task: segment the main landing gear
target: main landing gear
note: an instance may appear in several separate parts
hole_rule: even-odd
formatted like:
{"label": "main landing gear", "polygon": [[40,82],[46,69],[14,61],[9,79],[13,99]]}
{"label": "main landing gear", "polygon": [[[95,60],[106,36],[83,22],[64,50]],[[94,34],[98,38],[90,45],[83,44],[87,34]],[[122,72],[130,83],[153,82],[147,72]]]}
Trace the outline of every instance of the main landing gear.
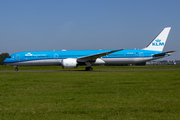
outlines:
{"label": "main landing gear", "polygon": [[17,66],[13,66],[15,69],[15,71],[18,71],[18,67]]}
{"label": "main landing gear", "polygon": [[94,69],[90,66],[93,64],[89,61],[88,61],[84,63],[88,66],[84,69],[87,71],[92,71]]}
{"label": "main landing gear", "polygon": [[93,71],[93,69],[90,65],[89,67],[86,67],[85,70],[88,71]]}

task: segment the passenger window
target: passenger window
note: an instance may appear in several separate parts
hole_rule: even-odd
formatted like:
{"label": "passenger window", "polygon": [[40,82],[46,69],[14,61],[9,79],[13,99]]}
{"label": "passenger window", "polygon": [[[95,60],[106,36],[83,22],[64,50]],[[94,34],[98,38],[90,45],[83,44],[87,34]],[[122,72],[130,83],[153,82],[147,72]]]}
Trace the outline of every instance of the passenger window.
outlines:
{"label": "passenger window", "polygon": [[10,58],[11,58],[11,56],[7,57]]}

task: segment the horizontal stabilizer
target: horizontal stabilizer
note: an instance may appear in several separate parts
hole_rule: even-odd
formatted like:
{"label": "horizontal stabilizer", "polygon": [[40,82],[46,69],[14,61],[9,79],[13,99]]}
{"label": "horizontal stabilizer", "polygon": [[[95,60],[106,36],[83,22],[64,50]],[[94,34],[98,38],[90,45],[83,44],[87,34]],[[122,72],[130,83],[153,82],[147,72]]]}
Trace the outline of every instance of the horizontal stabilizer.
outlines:
{"label": "horizontal stabilizer", "polygon": [[157,54],[154,54],[153,57],[165,56],[166,55],[170,56],[172,53],[173,52],[177,52],[175,51],[170,51],[161,53]]}

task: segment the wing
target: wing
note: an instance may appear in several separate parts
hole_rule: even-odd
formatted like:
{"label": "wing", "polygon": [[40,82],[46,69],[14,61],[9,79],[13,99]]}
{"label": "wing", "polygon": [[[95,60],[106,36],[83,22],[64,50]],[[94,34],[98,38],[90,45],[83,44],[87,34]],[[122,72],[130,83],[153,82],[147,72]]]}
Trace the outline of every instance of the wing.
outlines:
{"label": "wing", "polygon": [[177,52],[175,51],[170,51],[161,53],[157,54],[154,54],[153,57],[165,56],[167,53],[168,56],[172,54],[172,52]]}
{"label": "wing", "polygon": [[90,61],[94,61],[98,58],[102,58],[100,57],[105,56],[111,53],[117,52],[122,50],[124,49],[117,49],[119,50],[114,50],[106,52],[100,53],[95,54],[82,57],[78,58],[77,59],[78,62],[83,62]]}

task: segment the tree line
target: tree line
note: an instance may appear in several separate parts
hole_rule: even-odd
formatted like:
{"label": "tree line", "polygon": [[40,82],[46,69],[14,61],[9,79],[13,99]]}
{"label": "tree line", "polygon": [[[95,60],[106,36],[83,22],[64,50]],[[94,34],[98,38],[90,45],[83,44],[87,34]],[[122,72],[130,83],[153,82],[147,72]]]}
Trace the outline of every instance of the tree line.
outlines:
{"label": "tree line", "polygon": [[7,53],[3,53],[1,54],[0,55],[0,65],[2,65],[4,60],[10,55]]}

